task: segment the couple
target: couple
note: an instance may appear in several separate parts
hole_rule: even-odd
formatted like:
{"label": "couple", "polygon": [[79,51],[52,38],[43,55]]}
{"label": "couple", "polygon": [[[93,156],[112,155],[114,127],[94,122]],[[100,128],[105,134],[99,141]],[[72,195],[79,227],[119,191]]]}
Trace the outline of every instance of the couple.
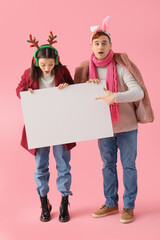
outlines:
{"label": "couple", "polygon": [[[104,95],[96,99],[103,99],[110,107],[111,117],[113,126],[114,136],[107,138],[99,139],[98,144],[103,164],[103,171],[104,193],[106,200],[103,207],[93,213],[92,216],[96,218],[103,217],[112,214],[118,213],[118,186],[117,171],[116,167],[117,163],[117,151],[119,147],[123,171],[123,178],[125,191],[123,196],[124,206],[120,221],[123,223],[128,223],[134,220],[134,214],[133,210],[135,206],[135,201],[137,193],[137,172],[135,163],[137,152],[137,123],[152,122],[154,118],[150,102],[147,91],[140,73],[136,66],[130,61],[126,54],[113,53],[112,48],[112,40],[108,30],[111,17],[107,17],[103,20],[102,27],[91,27],[92,34],[90,42],[91,48],[93,52],[89,60],[82,63],[75,71],[74,82],[67,68],[61,64],[57,49],[52,46],[56,37],[50,32],[47,45],[38,46],[38,41],[30,35],[30,43],[37,48],[33,56],[31,67],[25,71],[16,90],[18,96],[20,99],[20,91],[28,91],[34,95],[34,89],[39,89],[51,87],[57,87],[61,90],[71,84],[88,82],[90,84],[97,84],[102,80],[106,79],[106,83],[107,89],[104,89]],[[47,197],[49,190],[48,184],[50,175],[49,170],[49,155],[50,147],[45,147],[36,149],[28,150],[25,128],[24,126],[22,137],[21,145],[35,156],[36,164],[35,181],[37,185],[37,191],[40,197],[42,210],[40,220],[44,222],[51,220],[50,214],[52,207]],[[60,207],[59,222],[66,222],[70,220],[70,216],[68,210],[69,201],[68,196],[73,194],[70,190],[71,181],[70,166],[70,150],[77,144],[72,143],[53,146],[53,152],[56,162],[56,167],[58,172],[57,183],[57,187],[62,196]]]}

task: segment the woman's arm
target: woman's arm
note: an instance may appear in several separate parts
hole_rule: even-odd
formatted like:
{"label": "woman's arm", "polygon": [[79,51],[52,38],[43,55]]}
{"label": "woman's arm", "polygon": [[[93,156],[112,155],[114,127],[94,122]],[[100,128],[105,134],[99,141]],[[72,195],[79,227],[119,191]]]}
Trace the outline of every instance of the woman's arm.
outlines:
{"label": "woman's arm", "polygon": [[69,84],[69,85],[74,84],[73,80],[69,71],[65,66],[64,69],[64,76],[63,74],[65,82]]}
{"label": "woman's arm", "polygon": [[23,91],[27,91],[29,86],[28,79],[29,74],[29,70],[26,70],[23,75],[22,74],[21,80],[18,85],[16,89],[16,93],[19,98],[20,98],[20,92]]}

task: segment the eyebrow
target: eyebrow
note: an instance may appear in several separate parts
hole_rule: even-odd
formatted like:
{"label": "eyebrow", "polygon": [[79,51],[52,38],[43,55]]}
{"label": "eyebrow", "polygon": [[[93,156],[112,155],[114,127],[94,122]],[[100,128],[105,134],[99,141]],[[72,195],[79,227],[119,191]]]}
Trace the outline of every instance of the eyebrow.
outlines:
{"label": "eyebrow", "polygon": [[[41,62],[40,63],[45,65],[47,63]],[[53,61],[48,64],[50,64],[54,63],[54,61]]]}
{"label": "eyebrow", "polygon": [[[109,42],[107,40],[103,40],[102,42]],[[93,42],[96,42],[94,43],[101,42],[97,40]]]}

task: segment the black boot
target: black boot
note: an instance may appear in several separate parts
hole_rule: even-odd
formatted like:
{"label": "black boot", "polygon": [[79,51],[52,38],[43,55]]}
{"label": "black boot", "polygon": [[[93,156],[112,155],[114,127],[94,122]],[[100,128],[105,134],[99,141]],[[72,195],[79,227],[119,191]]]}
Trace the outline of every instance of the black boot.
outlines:
{"label": "black boot", "polygon": [[42,212],[41,213],[40,219],[42,222],[46,222],[50,220],[51,218],[50,214],[52,207],[51,203],[50,205],[48,198],[47,200],[47,196],[45,197],[40,197],[41,203]]}
{"label": "black boot", "polygon": [[68,210],[68,204],[69,204],[68,200],[68,196],[63,196],[62,199],[60,209],[59,221],[62,222],[66,222],[70,220],[70,216]]}

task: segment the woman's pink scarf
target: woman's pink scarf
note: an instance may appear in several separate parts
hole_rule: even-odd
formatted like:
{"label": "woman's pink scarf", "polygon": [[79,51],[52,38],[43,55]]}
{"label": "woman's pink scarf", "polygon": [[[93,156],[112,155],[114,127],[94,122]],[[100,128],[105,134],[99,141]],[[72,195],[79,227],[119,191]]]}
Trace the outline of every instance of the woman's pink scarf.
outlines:
{"label": "woman's pink scarf", "polygon": [[[103,67],[107,65],[107,70],[106,83],[107,89],[114,93],[118,92],[118,76],[117,71],[116,64],[113,58],[113,52],[111,49],[107,56],[103,60],[99,60],[95,57],[94,53],[92,53],[89,64],[89,78],[92,79],[98,79],[98,77],[96,67]],[[115,122],[119,120],[119,112],[118,103],[115,103],[110,105],[111,118],[113,122]]]}

